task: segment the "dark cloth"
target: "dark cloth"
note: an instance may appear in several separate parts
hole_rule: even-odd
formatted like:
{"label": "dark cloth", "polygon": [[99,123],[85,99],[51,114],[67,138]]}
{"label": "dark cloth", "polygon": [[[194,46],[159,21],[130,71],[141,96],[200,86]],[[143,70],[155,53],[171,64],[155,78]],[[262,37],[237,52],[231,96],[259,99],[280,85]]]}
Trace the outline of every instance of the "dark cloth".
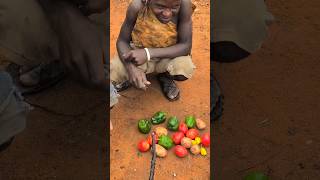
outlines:
{"label": "dark cloth", "polygon": [[236,44],[232,42],[228,41],[221,41],[223,42],[210,43],[210,47],[211,49],[210,53],[211,57],[212,60],[218,62],[233,62],[238,61],[245,58],[249,56],[250,54],[249,52],[241,48]]}
{"label": "dark cloth", "polygon": [[[223,95],[221,91],[221,89],[218,82],[215,78],[212,69],[210,72],[210,110],[210,120],[213,121],[217,120],[222,114],[223,112]],[[211,69],[213,66],[212,61],[211,63]]]}

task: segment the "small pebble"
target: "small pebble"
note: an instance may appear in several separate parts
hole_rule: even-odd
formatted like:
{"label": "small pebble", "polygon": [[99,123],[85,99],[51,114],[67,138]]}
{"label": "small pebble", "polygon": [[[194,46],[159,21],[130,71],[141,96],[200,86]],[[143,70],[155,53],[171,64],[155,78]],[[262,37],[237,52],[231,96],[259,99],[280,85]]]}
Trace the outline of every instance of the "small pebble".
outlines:
{"label": "small pebble", "polygon": [[173,176],[176,177],[177,176],[176,173],[173,173]]}
{"label": "small pebble", "polygon": [[134,172],[136,172],[136,169],[134,169]]}

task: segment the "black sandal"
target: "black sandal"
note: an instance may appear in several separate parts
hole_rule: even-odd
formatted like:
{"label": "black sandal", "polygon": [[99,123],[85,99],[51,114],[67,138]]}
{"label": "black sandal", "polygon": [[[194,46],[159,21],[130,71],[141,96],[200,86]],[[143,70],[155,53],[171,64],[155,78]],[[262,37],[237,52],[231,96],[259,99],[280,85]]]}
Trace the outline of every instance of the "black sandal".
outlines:
{"label": "black sandal", "polygon": [[42,63],[31,70],[32,71],[37,75],[40,79],[38,84],[34,86],[30,86],[30,87],[22,85],[19,79],[20,75],[19,70],[20,72],[21,66],[16,64],[12,63],[8,66],[6,70],[12,77],[17,88],[18,88],[22,95],[29,95],[41,92],[42,91],[54,86],[55,85],[66,77],[66,73],[65,69],[61,63],[59,63],[61,62],[57,60],[49,63]]}
{"label": "black sandal", "polygon": [[173,77],[166,73],[160,73],[162,74],[158,74],[157,78],[159,82],[162,89],[162,91],[167,99],[170,101],[175,101],[179,99],[180,97],[180,91],[178,87],[175,82]]}

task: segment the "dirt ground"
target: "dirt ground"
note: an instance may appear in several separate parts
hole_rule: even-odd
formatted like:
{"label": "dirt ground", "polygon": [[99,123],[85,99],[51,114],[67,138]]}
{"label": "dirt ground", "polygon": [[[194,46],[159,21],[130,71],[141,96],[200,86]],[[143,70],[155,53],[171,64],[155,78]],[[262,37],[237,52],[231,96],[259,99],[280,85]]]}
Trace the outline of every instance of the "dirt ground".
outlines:
{"label": "dirt ground", "polygon": [[296,180],[319,179],[320,175],[320,130],[320,113],[319,109],[320,93],[320,72],[319,52],[320,32],[319,9],[320,1],[316,0],[303,1],[293,0],[289,1],[281,0],[268,0],[267,4],[277,20],[270,30],[270,34],[263,46],[257,53],[242,61],[231,64],[215,64],[215,73],[221,84],[225,97],[225,110],[224,115],[220,122],[215,123],[214,134],[214,174],[216,180],[233,180],[240,179],[247,173],[253,171],[261,171],[269,174],[271,180]]}
{"label": "dirt ground", "polygon": [[[194,36],[192,54],[193,60],[197,67],[194,75],[191,80],[177,83],[181,89],[181,97],[179,101],[175,102],[170,102],[165,99],[155,78],[151,78],[152,87],[145,92],[132,88],[121,93],[120,102],[111,112],[111,118],[115,129],[111,133],[111,144],[110,155],[111,165],[110,169],[111,175],[111,179],[140,179],[138,180],[148,179],[150,166],[151,153],[149,152],[138,155],[137,144],[140,139],[146,138],[146,136],[138,132],[137,123],[140,118],[150,118],[156,111],[161,110],[167,111],[170,115],[175,115],[182,121],[185,115],[193,114],[205,120],[209,126],[209,98],[210,93],[209,80],[209,39],[210,35],[209,30],[209,2],[205,0],[194,1],[197,5],[198,9],[193,16],[193,32]],[[206,157],[189,155],[185,158],[181,159],[175,156],[171,148],[166,158],[162,159],[157,158],[155,175],[155,179],[178,179],[185,180],[192,179],[196,180],[209,179],[210,171],[210,152]],[[115,43],[121,25],[125,15],[129,0],[115,0],[111,2],[111,55],[115,54]],[[175,172],[176,177],[172,176]],[[209,131],[208,127],[205,131]]]}

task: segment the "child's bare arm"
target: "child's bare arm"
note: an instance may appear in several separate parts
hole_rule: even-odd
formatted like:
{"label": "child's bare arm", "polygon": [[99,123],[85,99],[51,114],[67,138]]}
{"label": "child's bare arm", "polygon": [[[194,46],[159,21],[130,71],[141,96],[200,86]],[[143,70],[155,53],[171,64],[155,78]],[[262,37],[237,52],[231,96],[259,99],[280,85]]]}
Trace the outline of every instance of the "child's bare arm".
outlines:
{"label": "child's bare arm", "polygon": [[134,27],[138,14],[139,10],[143,7],[142,6],[141,0],[133,0],[130,4],[127,11],[125,20],[124,21],[121,27],[120,33],[117,40],[117,49],[120,59],[125,63],[123,56],[131,50],[130,45],[131,37],[131,33]]}
{"label": "child's bare arm", "polygon": [[105,49],[102,42],[100,33],[95,25],[85,16],[82,13],[77,7],[77,6],[70,1],[66,0],[38,0],[44,11],[50,20],[52,27],[56,32],[59,40],[60,56],[61,61],[68,67],[70,71],[78,77],[81,76],[83,80],[89,84],[99,87],[104,90],[107,87],[108,83],[105,76],[103,61],[105,53]]}
{"label": "child's bare arm", "polygon": [[133,0],[129,6],[127,12],[125,20],[123,24],[122,25],[119,36],[117,42],[117,48],[118,54],[120,59],[123,63],[128,72],[129,80],[134,86],[138,88],[145,89],[147,84],[151,84],[149,83],[151,82],[147,81],[145,73],[130,61],[130,58],[128,54],[131,50],[130,45],[131,37],[131,33],[134,27],[138,14],[139,10],[141,9],[143,5],[141,1],[142,0]]}

